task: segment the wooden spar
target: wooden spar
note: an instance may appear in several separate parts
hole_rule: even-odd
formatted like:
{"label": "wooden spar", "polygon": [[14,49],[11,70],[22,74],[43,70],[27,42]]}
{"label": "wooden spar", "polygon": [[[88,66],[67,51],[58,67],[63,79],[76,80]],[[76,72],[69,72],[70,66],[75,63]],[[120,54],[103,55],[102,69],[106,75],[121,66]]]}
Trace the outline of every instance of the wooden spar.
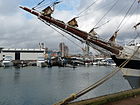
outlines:
{"label": "wooden spar", "polygon": [[92,43],[96,43],[96,45],[101,47],[117,55],[119,54],[119,50],[106,45],[106,43],[102,43],[98,40],[90,40],[92,39],[88,40]]}
{"label": "wooden spar", "polygon": [[44,16],[40,13],[30,9],[26,7],[21,7],[21,6],[19,7],[26,11],[40,18],[41,19],[42,19],[48,23],[49,23],[55,26],[55,27],[63,29],[79,37],[92,43],[111,52],[117,55],[119,54],[119,49],[116,49],[113,45],[113,47],[108,44],[108,43],[98,39],[99,38],[89,38],[89,33],[82,31],[78,29],[65,24],[64,22],[57,20],[51,17]]}

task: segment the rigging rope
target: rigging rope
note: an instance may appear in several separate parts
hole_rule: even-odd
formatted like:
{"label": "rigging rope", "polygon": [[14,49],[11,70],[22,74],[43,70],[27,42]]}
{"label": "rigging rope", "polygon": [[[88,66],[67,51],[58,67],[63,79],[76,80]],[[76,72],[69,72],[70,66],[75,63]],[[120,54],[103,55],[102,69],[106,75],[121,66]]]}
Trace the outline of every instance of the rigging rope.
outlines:
{"label": "rigging rope", "polygon": [[137,0],[134,0],[134,1],[131,5],[127,12],[126,13],[124,17],[121,21],[117,28],[117,30],[121,30],[119,29],[121,26],[121,25],[127,16],[133,6]]}
{"label": "rigging rope", "polygon": [[[51,26],[52,25],[47,23],[47,22],[40,18],[37,19],[39,19],[47,25],[54,29],[56,31],[61,35],[76,45],[81,49],[83,50],[84,49],[72,40],[67,37],[59,31],[53,27]],[[86,40],[85,42],[82,40],[74,36],[69,33],[67,34],[69,34],[73,37],[82,42],[82,43],[87,43],[85,44],[90,43]],[[96,49],[97,50],[101,52],[102,52],[102,50]],[[91,44],[87,44],[89,45],[94,48]],[[103,51],[106,55],[107,51],[106,52]],[[62,30],[63,31],[65,32],[66,31]],[[60,28],[60,30],[61,30],[61,29]],[[68,32],[66,32],[66,33],[67,33]],[[86,41],[87,41],[88,42],[86,42]]]}
{"label": "rigging rope", "polygon": [[[137,14],[138,14],[140,10],[140,6],[139,3],[137,4],[136,13]],[[136,17],[136,25],[138,21],[139,23],[140,20],[138,20],[138,16],[136,15]]]}
{"label": "rigging rope", "polygon": [[57,4],[58,2],[58,0],[52,1],[42,4],[42,3],[46,1],[44,0],[42,0],[42,1],[38,3],[35,7],[32,8],[33,10],[43,8],[41,7],[49,6],[47,5],[53,6]]}
{"label": "rigging rope", "polygon": [[111,21],[112,20],[108,20],[108,21],[104,23],[99,26],[93,28],[95,29],[99,28],[105,25]]}
{"label": "rigging rope", "polygon": [[134,39],[127,43],[129,44],[126,45],[129,45],[135,41],[136,39],[136,38],[140,36],[140,33],[138,32],[136,32],[136,37],[135,35]]}
{"label": "rigging rope", "polygon": [[78,16],[79,18],[81,14],[86,11],[94,4],[99,0],[95,0],[95,1],[82,11],[78,14]]}
{"label": "rigging rope", "polygon": [[[97,11],[101,10],[99,9],[104,9],[108,7],[109,7],[109,5],[113,4],[114,1],[111,2],[106,4],[105,4],[100,7],[99,6],[96,8],[94,9]],[[89,13],[84,13],[86,14],[80,15],[79,14],[78,18],[89,15]]]}
{"label": "rigging rope", "polygon": [[46,6],[50,5],[51,3],[52,2],[48,3],[47,3],[37,6],[36,9],[44,8]]}
{"label": "rigging rope", "polygon": [[70,97],[67,98],[62,101],[59,102],[53,105],[64,105],[70,102],[71,101],[72,101],[83,95],[97,87],[102,84],[106,81],[112,77],[118,72],[125,66],[127,65],[125,64],[129,64],[128,63],[134,56],[137,52],[139,48],[139,46],[130,58],[125,60],[119,67],[119,69],[118,69],[114,71],[113,71],[107,75],[103,77],[103,78],[99,80],[95,83],[87,88],[86,88],[81,91],[80,92],[71,94]]}
{"label": "rigging rope", "polygon": [[106,15],[110,12],[117,3],[119,0],[116,0],[116,1],[112,6],[101,18],[96,24],[94,27],[96,27]]}
{"label": "rigging rope", "polygon": [[32,8],[33,9],[34,9],[43,3],[45,0],[42,0],[42,1],[37,4],[37,5]]}
{"label": "rigging rope", "polygon": [[[137,9],[138,8],[134,9],[133,14],[132,12],[131,16],[127,17],[130,18],[128,20],[129,22],[129,20],[133,15]],[[128,22],[126,21],[121,27],[120,29],[125,26],[125,24]]]}
{"label": "rigging rope", "polygon": [[62,33],[50,25],[48,24],[43,20],[39,18],[41,21],[50,27],[61,35],[70,41],[74,44],[78,46],[80,49],[84,50],[82,47],[69,38],[67,37]]}

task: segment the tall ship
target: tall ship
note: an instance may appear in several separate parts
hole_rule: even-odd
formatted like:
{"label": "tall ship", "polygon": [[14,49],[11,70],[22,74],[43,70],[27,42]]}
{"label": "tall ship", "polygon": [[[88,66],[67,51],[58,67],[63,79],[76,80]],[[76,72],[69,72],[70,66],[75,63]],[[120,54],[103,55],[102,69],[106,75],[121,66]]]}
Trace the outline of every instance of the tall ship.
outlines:
{"label": "tall ship", "polygon": [[[127,79],[132,87],[133,88],[139,88],[140,86],[140,51],[139,46],[140,48],[140,43],[138,42],[128,43],[130,44],[124,45],[120,45],[115,42],[117,41],[115,41],[118,34],[119,33],[123,22],[126,18],[133,11],[131,11],[136,5],[140,5],[140,0],[131,0],[130,7],[128,7],[126,12],[123,17],[120,21],[116,30],[111,37],[107,40],[104,39],[98,36],[98,35],[96,32],[97,27],[92,28],[90,32],[86,32],[78,28],[78,23],[76,19],[79,17],[75,17],[66,23],[60,20],[56,19],[52,16],[52,14],[54,11],[54,7],[61,2],[57,1],[55,2],[50,6],[48,6],[44,9],[40,11],[39,11],[35,8],[43,2],[43,1],[38,4],[38,5],[31,9],[26,7],[20,6],[20,8],[36,16],[36,17],[47,25],[53,28],[54,27],[63,31],[69,35],[80,41],[85,43],[95,49],[107,55],[110,55],[116,64],[118,68],[122,67],[123,76]],[[111,11],[111,10],[118,2],[122,2],[118,0],[116,0],[112,6],[110,8],[105,14],[104,16]],[[133,29],[137,31],[140,25],[140,22],[139,21],[131,27],[135,28]],[[136,38],[137,39],[139,35],[139,33]],[[124,64],[123,66],[121,65]]]}

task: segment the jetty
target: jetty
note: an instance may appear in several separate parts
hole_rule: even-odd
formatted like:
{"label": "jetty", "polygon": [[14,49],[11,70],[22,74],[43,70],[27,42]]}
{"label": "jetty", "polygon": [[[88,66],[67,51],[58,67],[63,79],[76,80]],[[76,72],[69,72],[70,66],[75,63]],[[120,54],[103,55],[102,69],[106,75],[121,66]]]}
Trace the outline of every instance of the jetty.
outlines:
{"label": "jetty", "polygon": [[75,102],[70,103],[67,105],[140,105],[140,88],[136,89],[135,89],[124,91],[121,92],[108,95],[106,95],[94,98],[83,100]]}

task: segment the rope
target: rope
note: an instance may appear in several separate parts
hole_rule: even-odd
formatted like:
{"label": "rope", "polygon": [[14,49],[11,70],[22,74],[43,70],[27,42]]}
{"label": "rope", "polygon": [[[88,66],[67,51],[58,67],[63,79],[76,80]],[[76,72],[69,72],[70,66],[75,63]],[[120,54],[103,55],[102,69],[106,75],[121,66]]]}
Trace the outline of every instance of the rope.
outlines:
{"label": "rope", "polygon": [[102,84],[106,81],[112,77],[126,65],[133,57],[137,52],[139,48],[139,46],[137,49],[130,58],[125,61],[120,65],[118,70],[113,71],[98,81],[92,85],[87,88],[86,88],[81,91],[77,93],[72,94],[71,96],[67,98],[62,101],[61,101],[56,104],[53,105],[65,105],[71,101],[72,101],[85,94],[95,88]]}
{"label": "rope", "polygon": [[[99,6],[94,9],[97,11],[101,10],[99,9],[104,9],[108,7],[113,4],[114,1],[110,2],[99,7]],[[91,13],[84,13],[83,15],[79,15],[78,18],[80,18],[88,15],[91,14]],[[92,14],[93,14],[94,13],[92,13]]]}
{"label": "rope", "polygon": [[134,39],[127,43],[129,44],[126,45],[130,45],[130,43],[133,43],[136,39],[136,38],[140,36],[140,33],[138,32],[135,33],[137,34],[134,38]]}
{"label": "rope", "polygon": [[[135,50],[126,46],[124,47],[126,48],[132,52],[136,51]],[[128,55],[130,55],[132,54],[124,51],[122,52]],[[136,56],[134,56],[135,58],[140,59],[140,57]]]}
{"label": "rope", "polygon": [[117,28],[117,30],[121,30],[119,29],[121,26],[121,25],[127,16],[134,4],[137,0],[135,0],[131,5],[127,12],[126,13],[124,17],[121,21]]}
{"label": "rope", "polygon": [[137,9],[138,8],[134,9],[134,10],[130,16],[128,17],[129,19],[123,24],[119,30],[126,25],[126,24],[131,18]]}
{"label": "rope", "polygon": [[94,4],[98,1],[96,0],[92,3],[86,8],[78,14],[78,16],[79,18],[81,14],[86,11]]}
{"label": "rope", "polygon": [[33,9],[34,9],[38,6],[42,4],[45,0],[42,0],[42,1],[37,4],[37,5],[32,8]]}
{"label": "rope", "polygon": [[[139,4],[138,4],[136,9],[135,8],[128,20],[121,26],[121,28],[124,27],[124,25],[126,25],[127,21],[129,21],[130,19],[133,15],[136,12],[137,15],[137,12],[138,12]],[[138,32],[135,30],[136,31],[136,36],[134,37],[134,39],[128,42],[127,45],[129,45],[130,43],[134,42],[136,38],[140,35]],[[131,8],[132,8],[132,5]],[[135,2],[134,2],[135,3]],[[133,5],[134,5],[134,4]],[[130,11],[130,10],[129,10]],[[137,11],[137,12],[136,11]],[[119,26],[118,26],[119,27]],[[118,29],[118,28],[117,29]],[[120,29],[119,29],[120,30]],[[131,49],[132,50],[132,49]],[[126,52],[125,52],[126,53]],[[138,58],[138,57],[137,58]]]}
{"label": "rope", "polygon": [[[58,0],[53,1],[55,2],[51,1],[43,4],[41,3],[45,2],[45,0],[42,0],[42,1],[38,3],[35,7],[32,8],[33,10],[43,8],[41,7],[49,6],[47,5],[53,6],[57,4],[58,2]],[[61,2],[62,2],[62,1],[61,0]],[[42,5],[41,6],[41,4],[42,4]]]}
{"label": "rope", "polygon": [[38,9],[42,8],[51,4],[52,2],[48,3],[46,3],[38,6],[33,9]]}
{"label": "rope", "polygon": [[96,24],[94,27],[96,27],[106,15],[110,12],[117,3],[119,0],[116,0],[116,1],[112,6],[101,18]]}
{"label": "rope", "polygon": [[78,46],[80,49],[84,50],[82,47],[69,38],[67,37],[62,33],[50,25],[48,24],[43,20],[39,18],[41,21],[50,27],[61,35],[70,41],[74,44]]}
{"label": "rope", "polygon": [[105,25],[111,21],[112,20],[109,20],[99,26],[93,28],[96,29],[97,29]]}
{"label": "rope", "polygon": [[95,88],[103,83],[109,79],[113,76],[125,66],[132,58],[136,53],[137,52],[139,47],[137,49],[130,58],[123,62],[119,67],[120,69],[114,71],[110,73],[106,76],[101,79],[94,84],[85,89],[78,93],[79,97],[80,96]]}

